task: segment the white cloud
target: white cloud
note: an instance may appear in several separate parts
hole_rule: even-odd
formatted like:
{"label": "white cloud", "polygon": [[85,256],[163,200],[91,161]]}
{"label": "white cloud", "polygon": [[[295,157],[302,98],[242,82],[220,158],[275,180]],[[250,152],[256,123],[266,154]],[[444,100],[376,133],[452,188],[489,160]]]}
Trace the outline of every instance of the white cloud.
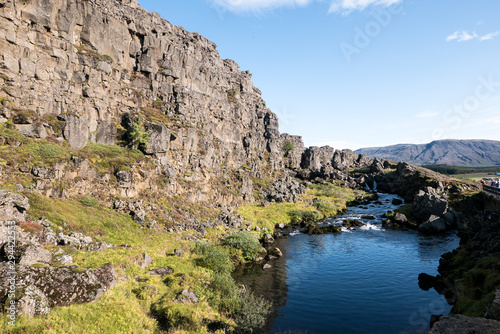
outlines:
{"label": "white cloud", "polygon": [[480,41],[492,40],[493,39],[497,36],[500,35],[500,31],[495,32],[491,33],[490,33],[482,37],[480,37]]}
{"label": "white cloud", "polygon": [[256,12],[267,9],[286,6],[305,6],[309,4],[315,0],[210,0],[215,4],[223,8],[233,12]]}
{"label": "white cloud", "polygon": [[335,12],[339,12],[346,15],[353,11],[358,10],[362,11],[363,10],[370,6],[388,7],[392,5],[402,3],[403,0],[334,0],[329,9],[329,13]]}
{"label": "white cloud", "polygon": [[456,40],[458,42],[470,41],[471,40],[477,39],[480,41],[493,40],[496,36],[500,35],[500,31],[495,32],[487,34],[483,36],[479,36],[476,32],[473,32],[472,34],[465,30],[461,31],[456,31],[452,34],[446,37],[446,41],[448,42]]}
{"label": "white cloud", "polygon": [[[243,12],[259,12],[263,10],[276,8],[279,7],[306,6],[315,1],[319,1],[323,2],[325,0],[210,0],[211,2],[220,7],[227,10],[238,13]],[[363,10],[370,6],[377,6],[386,7],[403,2],[403,0],[331,0],[332,2],[328,12],[339,12],[345,15],[355,10]]]}
{"label": "white cloud", "polygon": [[460,32],[458,31],[457,31],[452,34],[448,36],[447,35],[446,41],[449,41],[447,42],[454,40],[458,38]]}

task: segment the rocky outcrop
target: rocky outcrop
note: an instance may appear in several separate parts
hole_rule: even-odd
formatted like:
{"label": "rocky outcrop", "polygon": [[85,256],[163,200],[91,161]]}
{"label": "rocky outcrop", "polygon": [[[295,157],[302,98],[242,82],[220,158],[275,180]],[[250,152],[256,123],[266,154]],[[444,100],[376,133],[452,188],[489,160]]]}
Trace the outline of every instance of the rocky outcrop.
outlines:
{"label": "rocky outcrop", "polygon": [[[419,283],[422,288],[427,289],[433,287],[440,293],[444,295],[453,306],[452,313],[459,314],[472,314],[498,320],[498,299],[500,286],[498,282],[498,273],[500,254],[500,211],[492,212],[486,211],[469,219],[467,229],[461,232],[461,239],[459,248],[442,256],[438,270],[440,274],[435,277],[424,274],[419,275]],[[488,323],[482,320],[477,321]]]}
{"label": "rocky outcrop", "polygon": [[319,172],[323,166],[331,166],[334,153],[334,149],[328,146],[318,147],[313,146],[306,149],[303,154],[302,159],[301,166],[303,169],[307,169],[313,172]]}
{"label": "rocky outcrop", "polygon": [[462,315],[446,315],[448,316],[443,316],[436,322],[434,324],[428,334],[460,334],[481,333],[496,334],[500,333],[500,321],[490,320],[482,318],[467,317]]}
{"label": "rocky outcrop", "polygon": [[[47,307],[65,306],[76,303],[81,303],[90,302],[98,299],[108,290],[114,287],[116,283],[116,278],[113,267],[108,264],[94,270],[80,267],[40,267],[16,266],[16,284],[17,300],[21,300],[25,298],[33,299],[29,295],[35,294],[43,300],[46,298],[46,303]],[[9,284],[8,280],[3,278],[9,277],[9,265],[6,263],[0,263],[0,285],[0,300],[5,304],[9,296]]]}
{"label": "rocky outcrop", "polygon": [[335,169],[343,171],[347,171],[351,168],[364,168],[369,167],[373,164],[373,159],[363,155],[354,152],[348,149],[343,150],[336,150],[333,158],[332,165]]}
{"label": "rocky outcrop", "polygon": [[389,173],[376,175],[373,179],[377,182],[379,191],[389,193],[395,193],[404,198],[406,203],[412,203],[419,192],[427,187],[430,187],[436,189],[440,189],[439,193],[449,191],[451,179],[448,177],[430,170],[402,162],[397,164],[395,171]]}
{"label": "rocky outcrop", "polygon": [[285,159],[285,164],[287,168],[294,170],[299,169],[301,166],[302,158],[303,154],[306,149],[302,140],[302,137],[289,134],[285,133],[280,135],[281,144],[281,148],[284,153]]}
{"label": "rocky outcrop", "polygon": [[[0,189],[0,221],[20,221],[25,220],[25,213],[30,207],[28,198],[2,189]],[[0,239],[1,244],[3,239]]]}
{"label": "rocky outcrop", "polygon": [[296,202],[301,194],[305,192],[306,187],[290,177],[290,176],[285,177],[287,178],[277,180],[273,182],[270,188],[266,190],[265,197],[266,201],[279,203],[282,202]]}
{"label": "rocky outcrop", "polygon": [[439,217],[440,217],[446,213],[448,209],[448,199],[446,195],[442,186],[437,189],[430,187],[426,187],[425,190],[421,190],[415,197],[414,202],[414,208],[413,212],[416,218],[422,221],[427,220],[433,215]]}
{"label": "rocky outcrop", "polygon": [[[79,233],[66,234],[53,232],[51,228],[53,224],[45,218],[35,222],[26,220],[25,211],[29,209],[29,202],[27,198],[4,190],[0,190],[0,288],[0,304],[5,312],[14,301],[18,313],[29,317],[48,314],[52,307],[95,301],[116,284],[116,279],[113,267],[108,264],[93,270],[86,268],[66,265],[72,264],[72,257],[60,249],[53,254],[43,245],[69,245],[82,249],[97,250],[92,247],[92,239]],[[56,267],[50,266],[54,260],[58,263],[66,266]]]}

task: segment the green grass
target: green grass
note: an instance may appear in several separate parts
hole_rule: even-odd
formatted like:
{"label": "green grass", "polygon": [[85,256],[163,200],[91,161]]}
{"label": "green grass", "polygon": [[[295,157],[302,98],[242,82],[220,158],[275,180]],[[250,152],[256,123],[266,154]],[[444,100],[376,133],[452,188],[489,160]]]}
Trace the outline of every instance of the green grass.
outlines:
{"label": "green grass", "polygon": [[500,289],[500,274],[498,271],[499,256],[495,256],[481,257],[480,254],[469,252],[461,246],[458,253],[447,253],[443,255],[442,266],[446,267],[442,270],[440,267],[440,272],[447,281],[454,282],[458,292],[458,298],[451,312],[455,314],[461,314],[473,317],[482,317],[493,298],[495,291]]}
{"label": "green grass", "polygon": [[[339,211],[345,209],[348,202],[370,195],[361,191],[356,191],[346,188],[339,187],[332,184],[325,185],[309,185],[305,194],[301,196],[301,200],[295,203],[274,203],[266,206],[256,203],[240,207],[237,211],[238,213],[252,223],[252,226],[257,226],[261,228],[266,228],[270,231],[274,231],[274,226],[278,223],[283,223],[287,225],[292,223],[298,212],[304,212],[300,214],[308,216],[307,212],[311,212],[311,215],[317,215],[318,220],[327,217],[335,216]],[[312,200],[319,199],[324,204],[309,204],[306,200]]]}
{"label": "green grass", "polygon": [[[170,234],[160,229],[156,231],[142,228],[132,220],[130,216],[109,209],[92,197],[69,200],[48,198],[34,194],[29,194],[31,206],[28,215],[35,218],[42,215],[53,222],[56,232],[61,227],[67,233],[74,231],[90,236],[96,241],[102,241],[116,245],[129,244],[133,248],[119,247],[108,248],[102,252],[91,252],[79,251],[68,246],[62,248],[72,254],[75,266],[95,268],[109,262],[114,266],[119,283],[99,300],[93,303],[53,308],[49,316],[30,319],[21,316],[17,321],[16,333],[112,333],[158,333],[167,328],[173,333],[208,333],[207,324],[219,321],[227,324],[232,327],[238,326],[230,317],[237,315],[243,305],[250,307],[246,298],[244,303],[236,284],[230,274],[233,267],[232,252],[251,249],[246,241],[249,239],[238,234],[225,245],[214,243],[198,243],[207,247],[195,247],[194,242],[183,240],[189,232],[178,234]],[[193,289],[200,299],[198,304],[178,304],[171,301],[185,289]],[[148,269],[170,267],[175,272],[166,278],[162,278],[145,274]],[[140,267],[137,260],[144,252],[153,257],[153,262],[146,270]],[[142,286],[153,286],[157,293],[145,296],[140,293]],[[258,309],[262,302],[254,299],[252,313],[257,317],[264,311]],[[1,332],[8,333],[8,318],[0,315]],[[181,257],[174,256],[173,251],[177,248],[185,250],[185,255]],[[147,279],[146,283],[135,278]],[[199,248],[196,252],[190,251]]]}

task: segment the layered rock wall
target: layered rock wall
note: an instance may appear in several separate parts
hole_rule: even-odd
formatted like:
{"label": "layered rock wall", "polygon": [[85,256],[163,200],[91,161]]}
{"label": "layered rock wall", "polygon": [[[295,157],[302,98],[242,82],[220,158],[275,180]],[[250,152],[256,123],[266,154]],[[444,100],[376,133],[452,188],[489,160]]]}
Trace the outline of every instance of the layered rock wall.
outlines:
{"label": "layered rock wall", "polygon": [[[148,13],[134,0],[0,0],[0,124],[9,124],[26,136],[58,142],[66,141],[71,148],[80,150],[92,142],[108,145],[120,143],[139,149],[156,161],[153,168],[141,164],[104,174],[77,156],[74,161],[62,161],[56,166],[22,166],[23,171],[40,178],[34,181],[36,189],[47,196],[83,195],[92,194],[92,190],[131,198],[143,192],[163,191],[172,196],[182,196],[192,202],[211,201],[224,204],[253,199],[253,180],[264,177],[278,179],[284,177],[286,170],[306,170],[305,175],[327,175],[331,179],[335,169],[347,172],[349,168],[371,166],[372,160],[349,151],[335,151],[331,146],[304,148],[301,137],[279,133],[278,118],[266,106],[258,89],[253,86],[251,73],[239,70],[235,61],[220,58],[215,44],[198,34],[173,25],[155,13]],[[18,141],[0,138],[0,144],[21,145]],[[82,180],[81,169],[87,166],[92,175]],[[40,168],[56,172],[42,175],[37,172]],[[334,175],[333,179],[340,180],[348,176]],[[64,181],[65,187],[54,185]]]}
{"label": "layered rock wall", "polygon": [[[126,114],[143,123],[150,136],[144,152],[153,156],[171,178],[171,191],[182,194],[178,180],[194,181],[201,185],[198,193],[211,193],[211,179],[228,175],[220,169],[236,170],[245,165],[249,176],[260,177],[265,166],[272,172],[283,168],[280,134],[277,117],[267,108],[259,90],[254,87],[249,71],[240,71],[234,61],[221,59],[214,43],[195,33],[191,33],[160,18],[158,14],[145,12],[134,0],[28,0],[22,1],[0,0],[0,98],[3,104],[0,114],[0,123],[5,123],[20,111],[29,111],[34,117],[14,122],[17,129],[32,137],[53,137],[67,140],[70,146],[77,149],[84,148],[89,141],[110,145],[118,142]],[[63,124],[60,130],[43,120],[55,115]],[[207,199],[203,196],[194,200]]]}

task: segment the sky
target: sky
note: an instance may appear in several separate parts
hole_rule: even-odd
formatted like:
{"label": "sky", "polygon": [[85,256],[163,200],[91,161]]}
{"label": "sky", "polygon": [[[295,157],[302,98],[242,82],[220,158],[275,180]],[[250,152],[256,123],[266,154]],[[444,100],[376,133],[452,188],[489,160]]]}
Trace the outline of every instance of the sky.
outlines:
{"label": "sky", "polygon": [[146,10],[157,12],[165,19],[192,32],[197,32],[216,43],[221,57],[235,60],[242,69],[252,72],[254,85],[260,89],[268,107],[277,115],[280,121],[280,131],[301,136],[307,146],[329,145],[337,149],[383,146],[404,143],[422,144],[441,139],[483,139],[500,140],[500,0],[214,0],[137,0]]}

